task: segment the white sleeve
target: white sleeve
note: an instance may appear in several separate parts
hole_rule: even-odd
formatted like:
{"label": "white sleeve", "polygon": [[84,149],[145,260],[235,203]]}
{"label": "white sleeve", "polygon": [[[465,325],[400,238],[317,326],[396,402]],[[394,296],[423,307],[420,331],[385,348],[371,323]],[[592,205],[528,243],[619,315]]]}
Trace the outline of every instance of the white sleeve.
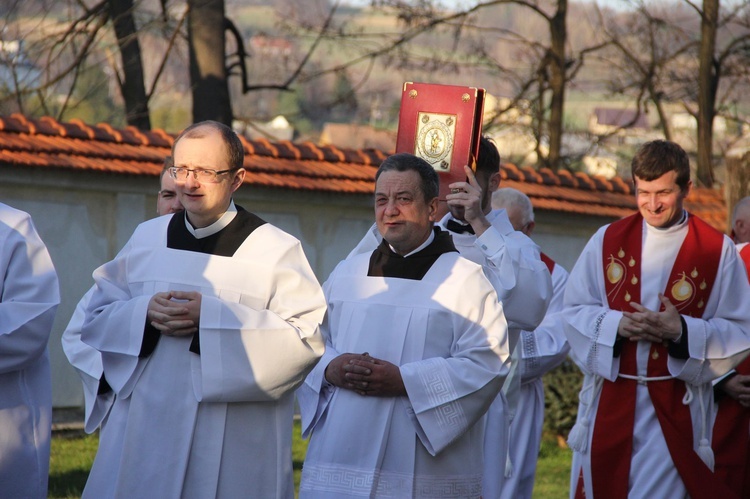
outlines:
{"label": "white sleeve", "polygon": [[747,312],[747,305],[750,301],[750,289],[744,269],[744,265],[729,238],[725,237],[720,264],[714,285],[702,318],[683,316],[687,326],[689,359],[677,359],[670,356],[668,362],[670,373],[692,384],[704,384],[727,373],[744,359],[750,349],[750,316]]}
{"label": "white sleeve", "polygon": [[553,297],[544,320],[533,332],[522,331],[520,340],[521,346],[521,379],[523,383],[529,382],[539,378],[564,361],[569,350],[569,346],[564,332],[562,315],[564,292],[568,277],[568,273],[559,265],[555,265],[552,276],[553,284]]}
{"label": "white sleeve", "polygon": [[267,266],[272,269],[270,283],[266,283],[270,296],[265,308],[259,309],[245,304],[225,301],[217,297],[203,297],[201,307],[200,340],[201,387],[202,400],[228,402],[276,400],[299,386],[324,352],[324,342],[319,329],[325,310],[325,300],[322,290],[305,257],[300,243],[296,239],[293,245],[279,245],[267,248],[268,259]]}
{"label": "white sleeve", "polygon": [[81,380],[84,394],[85,413],[84,428],[87,433],[91,433],[100,426],[114,402],[114,392],[99,394],[100,383],[103,373],[103,367],[100,353],[94,348],[81,341],[81,328],[85,315],[85,310],[90,300],[95,288],[91,287],[80,300],[62,336],[62,348],[69,362],[76,370]]}
{"label": "white sleeve", "polygon": [[601,228],[588,242],[570,274],[564,293],[564,321],[565,334],[569,343],[571,357],[585,374],[595,374],[611,381],[615,379],[619,371],[619,357],[614,357],[614,347],[622,312],[610,310],[606,299],[602,268],[602,243],[604,228]]}
{"label": "white sleeve", "polygon": [[34,363],[45,353],[56,311],[60,300],[58,279],[51,259],[45,246],[38,234],[29,215],[14,209],[0,207],[0,283],[0,374],[22,370]]}
{"label": "white sleeve", "polygon": [[483,266],[485,273],[494,287],[503,306],[510,329],[527,330],[534,330],[543,320],[552,296],[552,286],[550,274],[545,264],[541,261],[538,246],[525,235],[517,231],[503,235],[493,225],[478,238],[475,243],[485,256],[486,261]]}
{"label": "white sleeve", "polygon": [[[510,365],[510,346],[502,304],[498,302],[496,294],[481,272],[477,271],[461,288],[466,290],[462,297],[465,303],[458,309],[467,311],[464,315],[455,314],[454,320],[455,342],[449,358],[430,358],[401,365],[400,370],[409,401],[409,414],[414,424],[418,436],[430,454],[437,455],[463,434],[483,416],[499,392]],[[450,424],[446,424],[446,414],[452,414]]]}

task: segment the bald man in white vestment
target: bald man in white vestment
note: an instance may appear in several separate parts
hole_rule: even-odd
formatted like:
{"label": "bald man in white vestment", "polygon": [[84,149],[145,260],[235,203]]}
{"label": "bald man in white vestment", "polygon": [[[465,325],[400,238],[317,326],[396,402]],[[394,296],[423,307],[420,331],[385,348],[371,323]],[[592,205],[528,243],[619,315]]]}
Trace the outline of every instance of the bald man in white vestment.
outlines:
{"label": "bald man in white vestment", "polygon": [[107,439],[102,439],[83,497],[233,498],[251,495],[267,498],[291,498],[294,494],[291,453],[293,394],[325,349],[319,329],[326,308],[323,293],[305,257],[299,241],[233,203],[232,194],[243,183],[243,144],[230,128],[215,122],[201,122],[185,129],[171,147],[174,164],[171,170],[179,200],[186,211],[142,223],[114,260],[94,271],[95,291],[86,310],[81,339],[101,353],[104,376],[116,395],[108,421]]}
{"label": "bald man in white vestment", "polygon": [[324,285],[329,307],[323,330],[326,341],[326,354],[298,391],[304,434],[311,435],[300,486],[300,498],[325,498],[364,497],[479,498],[482,493],[482,445],[484,425],[478,423],[498,393],[508,369],[509,347],[506,322],[497,295],[480,266],[460,256],[446,231],[432,227],[437,215],[438,180],[435,170],[419,157],[399,153],[386,159],[376,174],[375,204],[377,227],[384,240],[374,251],[349,257],[338,265]]}
{"label": "bald man in white vestment", "polygon": [[[569,349],[562,325],[560,313],[563,307],[564,290],[568,277],[568,272],[543,252],[540,257],[550,271],[553,287],[553,296],[544,319],[534,331],[522,331],[521,337],[512,354],[518,361],[518,375],[520,382],[517,405],[509,432],[507,475],[499,491],[501,499],[531,499],[543,428],[545,401],[542,376],[562,363],[567,356]],[[530,237],[535,227],[534,211],[530,199],[522,192],[513,188],[500,188],[492,194],[492,209],[503,209],[515,229]],[[495,473],[504,473],[501,466]]]}
{"label": "bald man in white vestment", "polygon": [[52,410],[51,377],[47,345],[55,315],[60,300],[58,279],[48,251],[37,233],[31,218],[28,214],[0,202],[0,497],[39,499],[47,497]]}

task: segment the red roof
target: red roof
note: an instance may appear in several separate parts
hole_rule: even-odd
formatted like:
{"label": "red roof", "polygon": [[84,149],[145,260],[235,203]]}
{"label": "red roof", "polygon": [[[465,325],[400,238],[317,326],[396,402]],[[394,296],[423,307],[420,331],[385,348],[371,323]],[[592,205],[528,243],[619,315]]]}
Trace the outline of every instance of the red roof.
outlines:
{"label": "red roof", "polygon": [[[161,130],[141,131],[133,127],[115,129],[108,124],[88,125],[79,120],[62,123],[48,117],[29,119],[19,113],[0,117],[0,168],[5,165],[63,170],[92,171],[130,175],[158,176],[162,168],[164,157],[169,155],[174,136]],[[350,194],[372,194],[375,171],[387,154],[375,149],[360,150],[342,149],[329,145],[323,146],[308,142],[294,143],[287,141],[243,140],[245,147],[246,183],[262,187]],[[632,183],[618,178],[611,180],[563,170],[557,172],[544,168],[538,171],[528,167],[519,168],[511,164],[503,164],[501,170],[502,186],[517,188],[531,197],[535,209],[612,217],[622,217],[633,213],[636,208]],[[687,200],[687,208],[720,230],[725,231],[727,211],[721,190],[695,188]]]}

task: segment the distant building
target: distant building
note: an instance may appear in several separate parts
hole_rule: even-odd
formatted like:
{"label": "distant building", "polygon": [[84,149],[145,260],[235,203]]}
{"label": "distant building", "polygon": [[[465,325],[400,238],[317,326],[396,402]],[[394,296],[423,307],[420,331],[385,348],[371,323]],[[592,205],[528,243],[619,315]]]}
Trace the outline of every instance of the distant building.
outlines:
{"label": "distant building", "polygon": [[249,45],[252,52],[255,54],[274,57],[287,58],[292,55],[293,49],[293,44],[288,40],[282,37],[278,37],[270,36],[264,33],[260,33],[252,36],[249,41]]}
{"label": "distant building", "polygon": [[[697,130],[697,121],[694,115],[687,112],[673,113],[670,118],[670,122],[672,129],[677,131],[682,130],[693,131]],[[713,124],[713,133],[719,135],[724,135],[727,130],[727,123],[725,118],[720,116],[715,116]]]}
{"label": "distant building", "polygon": [[19,89],[23,89],[29,87],[38,83],[41,76],[41,70],[28,59],[23,49],[23,40],[0,40],[0,93],[15,92]]}
{"label": "distant building", "polygon": [[338,147],[350,149],[374,149],[389,152],[395,151],[396,139],[396,133],[393,131],[375,128],[369,125],[361,125],[341,123],[326,123],[323,128],[319,141],[321,145],[335,145]]}
{"label": "distant building", "polygon": [[597,107],[590,116],[589,121],[589,132],[595,135],[611,135],[619,132],[640,131],[645,132],[650,129],[647,117],[644,113],[639,113],[634,110],[622,108],[611,108]]}
{"label": "distant building", "polygon": [[264,139],[272,141],[291,141],[294,135],[294,128],[284,116],[280,115],[267,122],[247,122],[239,120],[234,120],[231,127],[237,132],[243,134],[246,138],[251,140]]}

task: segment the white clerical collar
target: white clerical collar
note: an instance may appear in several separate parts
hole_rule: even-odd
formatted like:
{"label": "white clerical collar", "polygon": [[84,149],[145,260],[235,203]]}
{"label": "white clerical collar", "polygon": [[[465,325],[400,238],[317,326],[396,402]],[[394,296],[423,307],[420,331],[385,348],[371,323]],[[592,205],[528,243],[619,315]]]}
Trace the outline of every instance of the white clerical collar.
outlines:
{"label": "white clerical collar", "polygon": [[227,210],[217,221],[206,227],[202,228],[194,228],[187,219],[187,211],[185,214],[185,224],[188,231],[197,239],[201,239],[212,235],[224,229],[235,217],[237,213],[237,209],[232,199]]}
{"label": "white clerical collar", "polygon": [[[431,230],[429,235],[425,242],[424,242],[419,246],[404,256],[404,258],[412,255],[420,251],[425,248],[432,243],[435,237],[435,233],[434,230]],[[397,251],[389,244],[390,249],[395,253],[397,253]]]}
{"label": "white clerical collar", "polygon": [[683,209],[682,216],[680,220],[676,223],[668,227],[663,228],[661,227],[654,227],[647,223],[645,225],[649,231],[654,231],[660,233],[677,232],[685,227],[687,223],[688,217],[687,211]]}

